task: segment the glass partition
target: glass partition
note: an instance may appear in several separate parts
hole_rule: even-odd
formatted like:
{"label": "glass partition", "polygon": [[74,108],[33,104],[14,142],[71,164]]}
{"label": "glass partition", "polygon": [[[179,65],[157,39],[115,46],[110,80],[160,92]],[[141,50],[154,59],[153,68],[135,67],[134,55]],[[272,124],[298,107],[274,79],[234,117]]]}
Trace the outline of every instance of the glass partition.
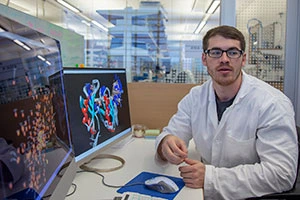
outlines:
{"label": "glass partition", "polygon": [[[185,1],[173,0],[147,1],[135,0],[128,0],[124,1],[116,0],[90,0],[88,4],[78,0],[71,0],[65,1],[73,6],[76,10],[64,7],[55,0],[36,0],[35,3],[20,0],[8,1],[0,0],[0,3],[27,13],[41,19],[45,20],[73,31],[84,36],[86,42],[85,59],[84,67],[107,68],[127,68],[127,80],[130,82],[139,82],[143,81],[174,83],[203,83],[208,77],[206,70],[201,61],[202,45],[201,39],[206,31],[212,27],[219,25],[219,0],[205,0],[201,1],[189,0]],[[217,7],[212,7],[213,3]]]}
{"label": "glass partition", "polygon": [[246,37],[248,61],[244,69],[248,73],[253,75],[269,83],[275,87],[283,91],[284,70],[285,48],[286,17],[286,0],[254,0],[250,1],[236,0],[237,12],[237,27],[243,32]]}
{"label": "glass partition", "polygon": [[[88,4],[83,4],[81,0],[66,0],[78,11],[65,8],[55,0],[36,0],[34,5],[28,1],[19,0],[9,1],[0,0],[1,3],[64,27],[84,36],[86,42],[84,67],[127,68],[127,82],[143,82],[148,81],[170,83],[203,83],[208,77],[206,69],[202,64],[201,58],[202,48],[202,38],[206,31],[220,23],[219,0],[205,0],[201,1],[189,0],[185,1],[173,0],[148,1],[134,0],[121,1],[117,0],[90,0]],[[284,64],[286,17],[286,0],[236,0],[236,26],[246,35],[248,62],[245,71],[283,90]],[[211,12],[210,9],[216,2],[216,6]]]}

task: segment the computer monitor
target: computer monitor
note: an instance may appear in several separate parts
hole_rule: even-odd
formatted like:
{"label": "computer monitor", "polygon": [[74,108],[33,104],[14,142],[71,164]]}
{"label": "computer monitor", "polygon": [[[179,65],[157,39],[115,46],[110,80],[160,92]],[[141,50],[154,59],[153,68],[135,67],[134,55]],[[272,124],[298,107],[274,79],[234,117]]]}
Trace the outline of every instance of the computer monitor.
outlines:
{"label": "computer monitor", "polygon": [[63,83],[63,77],[61,55],[59,42],[41,33],[8,18],[2,15],[0,15],[0,106],[1,113],[0,124],[0,199],[41,199],[47,196],[50,199],[64,199],[69,190],[71,184],[76,173],[77,166],[74,159],[74,154],[72,146]]}
{"label": "computer monitor", "polygon": [[131,123],[128,96],[126,76],[126,69],[88,68],[64,68],[64,76],[67,101],[69,115],[76,162],[79,166],[86,162],[88,162],[93,158],[101,152],[99,151],[125,138],[131,134]]}

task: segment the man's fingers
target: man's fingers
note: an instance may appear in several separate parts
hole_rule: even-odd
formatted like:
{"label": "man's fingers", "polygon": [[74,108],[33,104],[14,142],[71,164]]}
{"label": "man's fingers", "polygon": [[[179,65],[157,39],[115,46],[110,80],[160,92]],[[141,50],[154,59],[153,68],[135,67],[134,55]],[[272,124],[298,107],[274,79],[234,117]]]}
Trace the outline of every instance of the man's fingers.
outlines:
{"label": "man's fingers", "polygon": [[185,159],[187,156],[187,152],[181,150],[181,149],[177,147],[174,149],[172,149],[174,154],[179,157],[183,159]]}
{"label": "man's fingers", "polygon": [[186,145],[183,141],[179,141],[179,144],[177,144],[178,148],[187,155],[188,151]]}
{"label": "man's fingers", "polygon": [[170,149],[174,155],[183,159],[187,157],[187,149],[185,143],[183,141],[179,140],[177,138],[174,140],[170,140],[168,141],[168,145]]}
{"label": "man's fingers", "polygon": [[184,182],[187,187],[196,188],[203,188],[204,184],[205,166],[204,164],[197,160],[194,160],[189,158],[185,158],[184,161],[186,164],[186,165],[179,167],[180,175],[183,179]]}
{"label": "man's fingers", "polygon": [[186,164],[191,165],[197,164],[199,161],[188,158],[186,158],[185,161]]}
{"label": "man's fingers", "polygon": [[183,157],[179,154],[178,153],[174,153],[174,152],[171,148],[170,146],[169,148],[167,148],[163,149],[163,153],[164,157],[168,158],[168,161],[173,164],[179,164],[183,162],[184,161],[184,157]]}
{"label": "man's fingers", "polygon": [[178,164],[182,163],[187,156],[188,154],[186,145],[184,141],[177,137],[172,135],[168,135],[160,142],[162,143],[161,146],[160,151],[162,155],[162,157],[169,161],[170,163],[174,164]]}

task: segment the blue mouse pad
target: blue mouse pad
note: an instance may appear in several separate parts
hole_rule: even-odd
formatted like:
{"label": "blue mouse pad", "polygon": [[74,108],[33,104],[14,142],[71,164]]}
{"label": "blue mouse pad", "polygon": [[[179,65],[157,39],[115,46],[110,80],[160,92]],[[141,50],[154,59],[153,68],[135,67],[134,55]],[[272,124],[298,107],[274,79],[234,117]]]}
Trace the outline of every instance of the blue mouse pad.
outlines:
{"label": "blue mouse pad", "polygon": [[[124,186],[117,190],[118,193],[131,192],[136,192],[142,194],[148,195],[156,197],[164,198],[170,200],[174,199],[175,197],[185,185],[182,179],[180,178],[159,174],[148,172],[141,172],[141,173],[124,185]],[[148,189],[144,184],[145,181],[151,178],[153,178],[157,176],[164,176],[169,178],[174,181],[177,185],[179,189],[178,191],[174,193],[168,194],[161,193],[153,190]]]}

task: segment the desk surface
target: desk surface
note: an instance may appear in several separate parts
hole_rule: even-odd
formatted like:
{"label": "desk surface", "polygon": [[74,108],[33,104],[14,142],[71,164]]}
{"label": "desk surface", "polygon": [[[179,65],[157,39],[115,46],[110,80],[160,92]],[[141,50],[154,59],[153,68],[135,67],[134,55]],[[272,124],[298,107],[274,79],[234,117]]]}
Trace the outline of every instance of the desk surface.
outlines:
{"label": "desk surface", "polygon": [[[125,184],[139,174],[140,172],[145,171],[179,177],[178,166],[169,164],[161,165],[155,162],[154,153],[155,155],[155,142],[153,139],[133,138],[129,138],[122,144],[117,145],[101,153],[110,154],[122,157],[126,162],[122,168],[116,171],[102,173],[105,177],[105,183],[112,185],[123,185]],[[76,192],[72,195],[66,198],[66,200],[90,199],[97,200],[106,200],[113,199],[114,196],[121,196],[116,192],[119,188],[111,188],[103,185],[101,177],[93,173],[84,172],[82,173],[78,173],[73,181],[77,186]],[[194,199],[201,200],[203,199],[203,193],[202,189],[195,189],[184,187],[178,194],[175,199],[179,200],[188,198],[190,200]],[[118,166],[120,162],[112,160],[94,160],[90,167],[97,168],[109,168]],[[191,154],[190,157],[194,157],[198,155],[194,152],[193,154],[194,148],[190,150]],[[71,187],[69,191],[73,191]]]}

